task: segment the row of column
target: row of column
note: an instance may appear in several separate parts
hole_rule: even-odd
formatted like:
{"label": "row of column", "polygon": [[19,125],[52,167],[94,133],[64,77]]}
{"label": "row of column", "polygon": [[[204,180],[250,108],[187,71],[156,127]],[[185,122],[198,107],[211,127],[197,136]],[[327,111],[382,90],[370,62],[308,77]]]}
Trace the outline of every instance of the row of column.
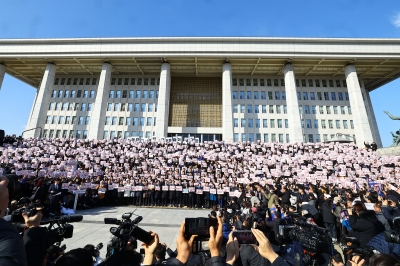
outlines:
{"label": "row of column", "polygon": [[[364,93],[367,97],[365,105],[362,93],[363,88],[360,87],[355,65],[349,65],[345,67],[345,74],[354,124],[357,145],[361,147],[366,142],[370,142],[375,141],[380,147],[382,146],[371,102],[368,93]],[[288,63],[284,68],[285,90],[286,94],[287,116],[290,125],[289,130],[290,138],[291,142],[303,142],[303,132],[301,124],[294,69],[292,64]],[[112,65],[108,63],[104,63],[102,68],[88,135],[88,139],[98,139],[102,138],[102,128],[104,123],[106,108],[106,102],[111,79]],[[48,107],[50,99],[56,71],[56,65],[49,63],[46,68],[42,81],[37,93],[26,129],[30,129],[44,126]],[[156,132],[156,138],[167,137],[168,131],[169,105],[171,80],[170,65],[164,62],[161,67],[158,104]],[[222,104],[223,140],[233,142],[233,120],[232,97],[232,69],[230,63],[224,63],[222,69]],[[25,133],[25,137],[38,137],[41,129],[36,129]],[[0,64],[0,89],[5,71],[5,66]],[[367,114],[366,103],[369,111]]]}

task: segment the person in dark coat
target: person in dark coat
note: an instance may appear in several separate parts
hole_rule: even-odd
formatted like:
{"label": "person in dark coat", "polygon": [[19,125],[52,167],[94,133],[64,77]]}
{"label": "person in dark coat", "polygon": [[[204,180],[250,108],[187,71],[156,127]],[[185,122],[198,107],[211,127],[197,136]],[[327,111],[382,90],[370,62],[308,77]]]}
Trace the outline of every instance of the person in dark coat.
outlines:
{"label": "person in dark coat", "polygon": [[153,185],[155,185],[154,196],[154,206],[160,206],[161,191],[160,182],[161,181],[156,181],[158,182]]}
{"label": "person in dark coat", "polygon": [[383,226],[379,222],[376,216],[374,211],[368,211],[363,203],[358,201],[353,205],[354,213],[350,210],[348,210],[349,214],[349,222],[352,230],[350,235],[360,240],[360,248],[364,248],[371,239],[384,230]]}
{"label": "person in dark coat", "polygon": [[161,197],[162,203],[161,201],[161,206],[165,206],[167,205],[168,191],[169,190],[164,190],[163,187],[167,185],[163,182],[161,182]]}
{"label": "person in dark coat", "polygon": [[290,196],[291,192],[286,186],[282,186],[281,191],[282,195],[281,196],[281,206],[285,206],[285,205],[289,206],[291,205],[290,200]]}
{"label": "person in dark coat", "polygon": [[48,191],[50,193],[49,198],[50,202],[49,211],[55,213],[59,213],[60,211],[59,200],[60,202],[60,197],[62,190],[61,186],[60,179],[56,179],[54,184],[51,184]]}
{"label": "person in dark coat", "polygon": [[330,200],[331,196],[328,194],[324,194],[324,201],[321,206],[321,212],[322,218],[325,228],[329,230],[329,234],[332,239],[333,242],[335,243],[337,240],[336,223],[336,219],[332,211],[333,210],[332,201]]}

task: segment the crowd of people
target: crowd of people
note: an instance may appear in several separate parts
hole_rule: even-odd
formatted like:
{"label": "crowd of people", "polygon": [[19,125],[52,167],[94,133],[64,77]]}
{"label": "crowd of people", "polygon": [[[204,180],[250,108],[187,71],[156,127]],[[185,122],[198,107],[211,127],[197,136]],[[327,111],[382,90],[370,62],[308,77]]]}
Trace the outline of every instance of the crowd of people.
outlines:
{"label": "crowd of people", "polygon": [[[384,231],[396,229],[395,218],[399,216],[400,192],[399,184],[400,174],[400,156],[380,156],[368,146],[359,149],[355,144],[323,143],[273,143],[251,142],[228,143],[220,141],[197,143],[191,140],[186,142],[144,141],[131,141],[122,139],[102,140],[58,139],[36,139],[8,138],[0,152],[1,174],[14,173],[20,177],[21,189],[19,198],[27,198],[44,206],[42,213],[47,217],[67,209],[74,209],[74,193],[80,194],[76,207],[85,209],[100,206],[132,205],[148,207],[212,208],[211,216],[220,219],[222,234],[220,243],[233,246],[234,238],[228,234],[233,230],[252,230],[259,243],[258,254],[241,247],[240,254],[233,256],[244,265],[266,265],[268,260],[274,265],[286,265],[283,259],[278,262],[271,261],[261,248],[266,241],[265,249],[272,248],[290,262],[293,247],[281,248],[286,245],[280,237],[279,226],[295,214],[301,216],[310,224],[325,228],[334,244],[347,237],[353,237],[359,241],[358,248],[370,247],[380,252],[400,257],[399,245],[384,241]],[[9,207],[10,212],[18,207],[18,201],[12,201]],[[333,256],[335,265],[341,265],[340,256]],[[349,240],[345,240],[345,245],[355,244]],[[259,261],[249,261],[256,256]]]}

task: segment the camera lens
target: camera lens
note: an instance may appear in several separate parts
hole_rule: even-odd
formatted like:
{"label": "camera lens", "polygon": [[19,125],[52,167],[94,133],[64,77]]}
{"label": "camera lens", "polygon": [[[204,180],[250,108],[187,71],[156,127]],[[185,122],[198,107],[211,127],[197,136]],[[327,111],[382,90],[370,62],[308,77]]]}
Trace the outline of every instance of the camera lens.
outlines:
{"label": "camera lens", "polygon": [[20,189],[20,184],[18,180],[19,176],[18,176],[14,174],[5,174],[7,175],[3,175],[8,179],[9,182],[7,188],[8,188],[9,196],[9,200],[10,202],[13,200],[19,198],[16,196],[18,196]]}

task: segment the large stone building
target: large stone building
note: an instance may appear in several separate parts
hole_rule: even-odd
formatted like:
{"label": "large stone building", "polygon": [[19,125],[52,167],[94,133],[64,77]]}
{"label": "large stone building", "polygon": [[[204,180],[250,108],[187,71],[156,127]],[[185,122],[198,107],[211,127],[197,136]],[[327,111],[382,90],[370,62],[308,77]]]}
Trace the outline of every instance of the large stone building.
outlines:
{"label": "large stone building", "polygon": [[356,139],[359,146],[366,142],[377,141],[378,147],[382,145],[370,98],[369,92],[397,78],[400,74],[400,39],[327,39],[305,38],[196,38],[169,38],[20,39],[0,40],[0,86],[5,72],[33,86],[37,91],[26,129],[34,129],[25,133],[24,137],[68,137],[96,139],[137,136],[144,138],[175,136],[195,136],[202,141],[220,139],[227,141],[258,140],[269,142],[318,142],[332,138],[337,133]]}

